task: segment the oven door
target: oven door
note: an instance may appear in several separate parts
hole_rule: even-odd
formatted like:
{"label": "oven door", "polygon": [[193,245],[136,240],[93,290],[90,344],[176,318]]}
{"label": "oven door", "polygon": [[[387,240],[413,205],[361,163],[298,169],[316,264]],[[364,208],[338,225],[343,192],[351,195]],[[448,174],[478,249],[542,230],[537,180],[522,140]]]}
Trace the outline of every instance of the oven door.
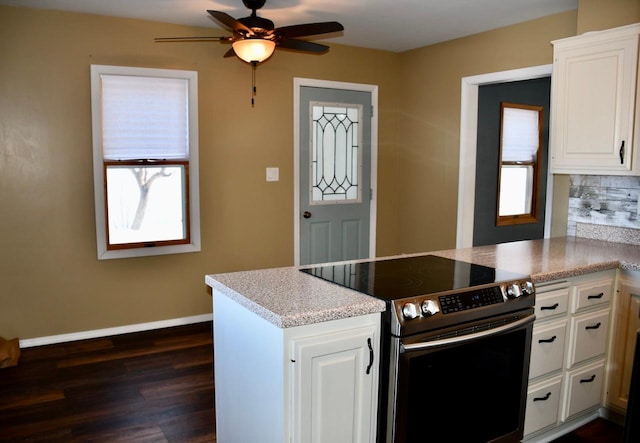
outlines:
{"label": "oven door", "polygon": [[439,442],[520,442],[523,432],[532,330],[535,317],[531,308],[518,315],[513,314],[460,326],[453,330],[424,334],[411,338],[392,338],[392,355],[396,354],[396,366],[391,362],[389,401],[387,428],[387,441],[396,443]]}

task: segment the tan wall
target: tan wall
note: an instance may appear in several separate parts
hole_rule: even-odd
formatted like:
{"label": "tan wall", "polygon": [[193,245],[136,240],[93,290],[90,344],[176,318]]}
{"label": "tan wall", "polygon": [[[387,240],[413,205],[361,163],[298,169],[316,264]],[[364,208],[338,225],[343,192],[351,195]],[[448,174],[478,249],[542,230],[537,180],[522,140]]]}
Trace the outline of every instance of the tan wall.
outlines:
{"label": "tan wall", "polygon": [[[334,45],[329,53],[321,56],[276,52],[273,59],[258,68],[256,107],[250,108],[251,68],[236,59],[222,59],[229,47],[218,43],[154,44],[153,37],[204,34],[210,30],[140,21],[0,6],[0,336],[30,338],[211,313],[211,298],[204,283],[204,274],[293,264],[293,129],[292,125],[293,77],[302,77],[379,85],[380,122],[379,133],[379,255],[395,252],[395,205],[392,190],[397,180],[396,169],[398,93],[397,86],[399,54]],[[198,70],[199,81],[200,176],[202,252],[158,257],[97,261],[93,190],[89,66],[93,64],[127,65]],[[280,182],[265,182],[265,167],[280,167]]]}
{"label": "tan wall", "polygon": [[[455,247],[460,109],[460,83],[461,77],[551,63],[551,40],[576,34],[578,16],[597,17],[599,0],[580,0],[581,9],[400,54],[334,45],[328,55],[314,56],[277,52],[273,59],[258,68],[256,108],[250,108],[250,68],[237,60],[221,58],[228,47],[216,44],[154,44],[153,37],[206,33],[210,31],[174,25],[0,6],[0,252],[0,336],[30,338],[210,313],[211,301],[202,278],[209,273],[290,265],[293,261],[292,79],[298,77],[373,84],[380,86],[378,222],[377,256]],[[199,76],[200,174],[202,253],[103,261],[96,260],[91,153],[89,64],[109,64],[198,70]],[[265,183],[265,167],[280,167],[280,183]]]}
{"label": "tan wall", "polygon": [[401,194],[400,205],[401,220],[399,246],[402,252],[455,248],[460,129],[460,101],[461,79],[464,77],[552,63],[552,51],[551,40],[574,35],[576,27],[576,12],[572,11],[403,53],[401,63],[400,157],[399,161]]}
{"label": "tan wall", "polygon": [[640,22],[640,0],[578,0],[578,10],[577,35],[581,34],[585,32],[602,30],[635,23]]}

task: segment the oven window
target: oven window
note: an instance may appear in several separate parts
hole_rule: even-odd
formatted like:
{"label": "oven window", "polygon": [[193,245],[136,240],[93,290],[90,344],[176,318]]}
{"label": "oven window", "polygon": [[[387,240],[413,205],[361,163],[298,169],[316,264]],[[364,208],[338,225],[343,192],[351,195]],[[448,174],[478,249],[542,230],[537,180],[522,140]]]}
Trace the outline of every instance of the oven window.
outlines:
{"label": "oven window", "polygon": [[531,327],[504,334],[476,340],[452,347],[420,352],[408,352],[401,355],[398,379],[398,397],[396,421],[396,442],[443,442],[458,441],[483,443],[496,439],[500,441],[520,441],[524,414]]}

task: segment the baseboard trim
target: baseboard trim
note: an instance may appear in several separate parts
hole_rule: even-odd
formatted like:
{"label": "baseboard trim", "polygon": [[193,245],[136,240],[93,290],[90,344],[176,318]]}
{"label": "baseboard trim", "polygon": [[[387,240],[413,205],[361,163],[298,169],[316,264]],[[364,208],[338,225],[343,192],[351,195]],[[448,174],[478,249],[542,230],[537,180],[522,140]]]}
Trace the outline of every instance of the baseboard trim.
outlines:
{"label": "baseboard trim", "polygon": [[522,442],[529,443],[549,443],[571,432],[601,416],[599,410],[595,410],[584,415],[567,421],[547,431],[532,437],[525,438]]}
{"label": "baseboard trim", "polygon": [[194,316],[151,322],[94,330],[86,331],[28,339],[24,339],[19,341],[21,348],[26,348],[74,341],[87,339],[104,337],[135,332],[140,332],[150,330],[191,324],[209,321],[213,319],[213,314],[203,314]]}

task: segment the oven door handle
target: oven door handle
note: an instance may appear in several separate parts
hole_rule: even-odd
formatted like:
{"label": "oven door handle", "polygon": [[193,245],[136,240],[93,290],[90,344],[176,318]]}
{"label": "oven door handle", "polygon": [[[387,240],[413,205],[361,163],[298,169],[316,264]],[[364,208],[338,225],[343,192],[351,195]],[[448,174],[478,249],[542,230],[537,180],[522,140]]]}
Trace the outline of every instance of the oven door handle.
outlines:
{"label": "oven door handle", "polygon": [[506,332],[520,327],[535,320],[535,315],[529,315],[511,323],[487,330],[471,334],[419,343],[411,344],[401,344],[400,352],[416,351],[465,342]]}

